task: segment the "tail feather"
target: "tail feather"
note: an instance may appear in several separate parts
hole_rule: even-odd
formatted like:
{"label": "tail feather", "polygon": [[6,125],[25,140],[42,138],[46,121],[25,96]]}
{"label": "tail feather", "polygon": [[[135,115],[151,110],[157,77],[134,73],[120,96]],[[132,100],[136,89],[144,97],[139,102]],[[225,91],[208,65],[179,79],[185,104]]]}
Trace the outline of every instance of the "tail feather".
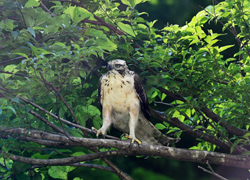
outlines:
{"label": "tail feather", "polygon": [[167,136],[163,134],[161,137],[157,138],[156,139],[163,145],[167,145],[168,147],[169,144],[176,143],[181,139],[179,138],[172,138]]}
{"label": "tail feather", "polygon": [[148,144],[159,145],[168,145],[173,143],[177,143],[180,139],[181,138],[172,138],[167,136],[163,134],[148,120],[143,116],[140,116],[138,124],[136,130],[136,137],[144,143]]}

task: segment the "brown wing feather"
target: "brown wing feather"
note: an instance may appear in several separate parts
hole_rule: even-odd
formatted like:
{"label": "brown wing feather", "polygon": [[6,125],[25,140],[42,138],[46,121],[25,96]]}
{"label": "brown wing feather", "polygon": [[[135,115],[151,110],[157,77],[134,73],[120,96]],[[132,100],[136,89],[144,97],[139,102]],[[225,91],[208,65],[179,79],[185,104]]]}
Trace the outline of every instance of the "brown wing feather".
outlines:
{"label": "brown wing feather", "polygon": [[134,74],[134,87],[139,98],[140,99],[140,103],[142,111],[145,117],[145,118],[149,120],[150,119],[149,110],[149,104],[147,96],[141,80],[138,74]]}
{"label": "brown wing feather", "polygon": [[102,112],[102,102],[103,98],[102,85],[101,81],[103,76],[103,75],[99,78],[98,85],[98,95],[100,107],[100,111]]}

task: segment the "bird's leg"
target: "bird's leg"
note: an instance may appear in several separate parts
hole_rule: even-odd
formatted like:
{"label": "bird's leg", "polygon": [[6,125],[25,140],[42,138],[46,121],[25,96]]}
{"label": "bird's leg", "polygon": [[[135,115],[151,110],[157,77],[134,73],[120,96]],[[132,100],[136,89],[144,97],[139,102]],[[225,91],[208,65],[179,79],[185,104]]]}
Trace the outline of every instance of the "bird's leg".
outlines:
{"label": "bird's leg", "polygon": [[131,143],[131,147],[136,141],[140,146],[141,142],[141,141],[136,138],[135,135],[135,131],[138,121],[139,111],[139,107],[140,109],[139,103],[136,103],[130,106],[130,110],[129,115],[130,113],[129,128],[129,133],[130,133],[129,135],[125,135],[126,138],[132,139]]}
{"label": "bird's leg", "polygon": [[96,136],[98,137],[99,135],[103,135],[104,138],[106,133],[106,132],[109,127],[110,127],[111,123],[111,115],[112,107],[109,105],[104,105],[103,108],[102,112],[103,116],[103,123],[102,127],[98,130],[96,130],[93,126],[92,129],[93,130],[97,131]]}

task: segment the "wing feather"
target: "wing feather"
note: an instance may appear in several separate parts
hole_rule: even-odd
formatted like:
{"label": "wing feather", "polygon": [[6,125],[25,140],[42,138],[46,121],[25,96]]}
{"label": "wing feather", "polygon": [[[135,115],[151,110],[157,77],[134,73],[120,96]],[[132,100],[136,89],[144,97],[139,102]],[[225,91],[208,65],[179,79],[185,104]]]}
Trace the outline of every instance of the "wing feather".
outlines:
{"label": "wing feather", "polygon": [[150,120],[149,109],[149,104],[147,96],[141,80],[138,74],[134,74],[134,87],[138,96],[140,100],[141,109],[146,119]]}
{"label": "wing feather", "polygon": [[102,109],[103,97],[104,99],[103,94],[103,86],[102,88],[103,84],[102,86],[102,81],[101,81],[103,77],[103,75],[99,78],[98,85],[98,95],[100,107],[101,113],[102,111]]}

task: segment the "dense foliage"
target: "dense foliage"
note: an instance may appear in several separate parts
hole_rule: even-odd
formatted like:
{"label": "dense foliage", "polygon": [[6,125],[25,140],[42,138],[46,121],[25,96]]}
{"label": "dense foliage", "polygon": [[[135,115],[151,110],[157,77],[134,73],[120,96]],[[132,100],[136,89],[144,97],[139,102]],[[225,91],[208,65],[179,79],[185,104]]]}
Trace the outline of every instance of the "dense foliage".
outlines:
{"label": "dense foliage", "polygon": [[[95,141],[95,134],[90,130],[92,126],[98,129],[102,123],[97,96],[97,86],[98,78],[101,74],[106,72],[105,62],[114,59],[124,59],[129,64],[129,68],[137,72],[143,80],[152,110],[150,115],[160,120],[155,126],[163,132],[179,138],[188,134],[198,140],[196,146],[189,146],[187,152],[191,153],[195,150],[214,151],[224,152],[225,156],[229,154],[249,155],[250,89],[250,51],[249,46],[250,30],[250,2],[242,0],[226,0],[207,7],[196,15],[185,26],[169,25],[158,31],[154,26],[157,21],[148,22],[143,18],[148,12],[138,12],[134,7],[146,0],[123,0],[119,3],[111,0],[82,0],[78,1],[56,0],[6,0],[0,2],[0,74],[0,145],[1,149],[0,164],[0,177],[18,179],[47,179],[51,178],[68,179],[68,173],[80,166],[102,169],[113,172],[122,179],[130,179],[128,175],[119,172],[106,155],[88,160],[101,158],[105,160],[95,160],[88,164],[86,159],[67,163],[42,164],[15,158],[11,155],[36,159],[50,160],[76,156],[87,157],[93,151],[96,156],[98,151],[105,152],[118,150],[121,156],[130,155],[146,155],[142,153],[129,154],[129,149],[123,155],[119,149],[129,148],[123,144],[118,147],[111,144],[109,148],[100,144],[88,146],[77,144],[74,137],[87,138],[89,143],[101,143],[101,140]],[[205,31],[203,27],[215,22],[222,26],[219,32],[214,32],[211,28]],[[231,35],[235,36],[235,42],[231,44],[222,44],[220,38]],[[71,139],[71,147],[59,142],[66,142],[63,138]],[[62,137],[58,140],[49,138],[58,134]],[[124,11],[119,10],[121,3],[127,7]],[[193,162],[200,162],[198,155]],[[112,138],[117,141],[114,137],[107,135],[107,139]],[[238,52],[229,51],[234,47]],[[178,159],[178,157],[172,156],[168,158]],[[250,168],[247,162],[244,168]],[[45,132],[41,137],[38,132]],[[48,140],[44,137],[48,133]]]}

